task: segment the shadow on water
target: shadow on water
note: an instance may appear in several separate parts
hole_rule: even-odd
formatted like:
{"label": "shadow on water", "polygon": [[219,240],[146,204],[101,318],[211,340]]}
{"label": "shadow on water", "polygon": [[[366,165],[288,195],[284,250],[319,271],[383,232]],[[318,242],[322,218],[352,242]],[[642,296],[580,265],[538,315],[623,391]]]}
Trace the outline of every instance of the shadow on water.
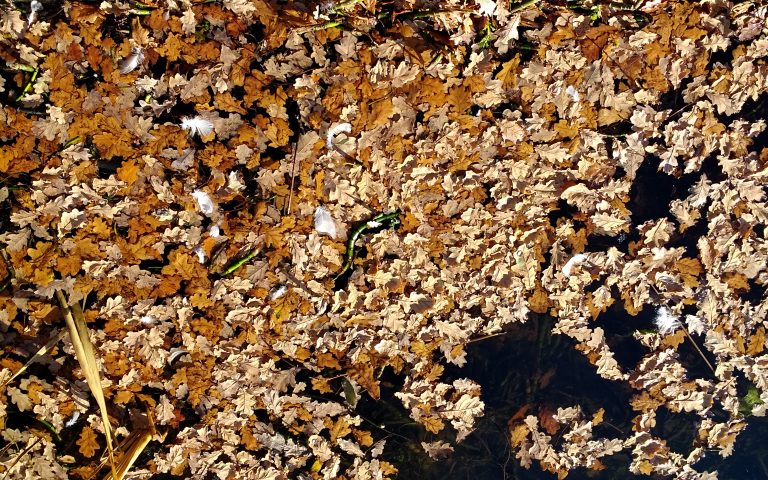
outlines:
{"label": "shadow on water", "polygon": [[[632,436],[631,422],[634,413],[629,406],[633,392],[625,383],[606,380],[597,375],[596,369],[576,347],[575,342],[568,337],[550,334],[555,319],[544,315],[533,315],[525,324],[513,326],[502,335],[474,341],[467,346],[467,363],[462,367],[447,367],[443,379],[447,383],[460,378],[475,379],[482,387],[482,399],[485,403],[485,415],[478,420],[477,429],[456,447],[453,454],[438,461],[428,458],[420,443],[441,440],[451,443],[454,432],[432,435],[411,420],[394,393],[402,388],[402,379],[392,375],[382,377],[382,397],[377,403],[369,399],[360,402],[358,410],[366,419],[387,431],[387,457],[399,470],[398,479],[440,480],[461,479],[518,479],[523,480],[556,479],[556,475],[542,471],[536,461],[529,470],[522,467],[510,446],[508,421],[516,416],[533,415],[579,405],[587,418],[604,408],[604,421],[593,429],[594,437],[627,439]],[[693,467],[700,471],[719,471],[719,479],[768,479],[768,446],[764,441],[768,433],[768,421],[752,417],[746,432],[739,436],[734,455],[723,460],[715,451]],[[598,319],[615,351],[632,350],[627,358],[616,356],[625,371],[639,360],[638,346],[628,339],[627,331],[642,328],[650,322],[650,311],[633,318],[617,307]],[[694,444],[698,419],[695,414],[674,413],[662,407],[657,411],[657,425],[653,433],[666,440],[674,451],[687,456]],[[598,471],[579,469],[570,472],[569,478],[580,479],[611,480],[635,477],[628,473],[630,453],[626,451],[601,459],[604,468]],[[553,445],[559,446],[559,433],[553,436]],[[684,353],[683,357],[694,361],[695,354]],[[642,478],[664,478],[659,475]]]}
{"label": "shadow on water", "polygon": [[[521,466],[509,444],[508,423],[515,415],[536,415],[543,410],[553,413],[560,407],[581,406],[587,417],[603,408],[605,421],[594,429],[595,437],[624,438],[630,435],[631,412],[627,407],[632,392],[624,384],[603,380],[584,356],[575,349],[575,343],[567,337],[550,334],[554,319],[543,315],[535,315],[525,324],[512,326],[505,334],[475,341],[467,345],[467,363],[462,367],[447,367],[443,381],[449,383],[458,378],[471,378],[482,386],[482,399],[485,403],[485,416],[479,419],[476,430],[460,444],[452,455],[439,461],[432,460],[422,451],[421,442],[440,440],[450,441],[450,436],[430,434],[410,420],[393,392],[400,386],[384,382],[381,400],[374,405],[358,405],[369,420],[383,426],[389,433],[387,452],[399,470],[398,479],[552,479],[554,475],[542,472],[536,464],[528,471]],[[626,472],[630,457],[619,454],[605,459],[606,468],[601,472],[573,472],[574,476],[598,479],[624,478],[619,472]]]}

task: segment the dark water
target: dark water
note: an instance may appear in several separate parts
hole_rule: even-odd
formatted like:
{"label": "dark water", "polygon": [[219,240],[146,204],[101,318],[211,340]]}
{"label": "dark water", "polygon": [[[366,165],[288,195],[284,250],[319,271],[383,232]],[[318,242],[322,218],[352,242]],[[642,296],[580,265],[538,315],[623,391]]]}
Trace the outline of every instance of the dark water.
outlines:
{"label": "dark water", "polygon": [[[601,408],[605,410],[604,421],[593,429],[594,438],[627,438],[631,436],[631,420],[634,414],[628,404],[633,392],[625,383],[608,381],[598,376],[586,357],[574,349],[575,343],[570,338],[549,335],[553,320],[545,316],[534,316],[526,325],[512,327],[506,334],[472,343],[467,348],[467,363],[463,368],[453,367],[446,369],[445,382],[459,378],[469,378],[481,383],[486,415],[479,420],[476,430],[446,459],[435,461],[422,452],[421,441],[450,440],[452,434],[433,435],[414,423],[393,394],[399,387],[394,378],[384,378],[381,401],[363,400],[358,406],[358,412],[374,424],[385,427],[378,433],[388,435],[384,458],[398,466],[398,479],[556,479],[556,475],[542,471],[535,461],[529,471],[522,467],[510,447],[508,422],[522,407],[529,406],[526,415],[535,415],[543,408],[554,412],[559,407],[580,406],[588,419]],[[748,429],[738,437],[733,455],[724,459],[714,451],[693,467],[700,471],[718,471],[720,479],[768,479],[768,442],[768,419],[750,417]],[[689,454],[694,442],[698,417],[693,414],[673,413],[662,407],[657,411],[657,426],[653,433],[666,440],[674,452]],[[628,467],[631,460],[626,450],[602,459],[605,468],[601,471],[578,469],[571,472],[567,478],[606,480],[629,478]],[[612,315],[615,323],[628,323],[634,327],[651,321],[642,313],[636,317]],[[615,332],[613,350],[634,349],[626,336]],[[685,351],[681,346],[682,362],[690,360],[695,370],[701,370],[696,363],[697,353]],[[552,442],[557,446],[557,434]],[[645,478],[664,478],[659,475]]]}

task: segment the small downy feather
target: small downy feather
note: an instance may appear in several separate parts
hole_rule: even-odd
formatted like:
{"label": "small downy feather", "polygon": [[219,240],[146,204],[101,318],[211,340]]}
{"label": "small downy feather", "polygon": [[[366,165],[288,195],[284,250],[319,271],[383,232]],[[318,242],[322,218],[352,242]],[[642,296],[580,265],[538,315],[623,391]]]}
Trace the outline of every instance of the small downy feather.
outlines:
{"label": "small downy feather", "polygon": [[79,411],[74,411],[70,419],[65,422],[65,428],[69,428],[75,425],[80,417],[81,415]]}
{"label": "small downy feather", "polygon": [[200,116],[194,117],[182,117],[181,129],[182,128],[188,131],[190,136],[198,135],[202,137],[209,135],[213,130],[214,127],[212,122]]}
{"label": "small downy feather", "polygon": [[43,6],[41,2],[37,0],[32,0],[30,3],[30,11],[27,20],[28,27],[29,26],[36,22],[37,18],[37,12],[43,10]]}
{"label": "small downy feather", "polygon": [[562,273],[567,277],[571,275],[573,268],[579,265],[584,262],[587,258],[586,254],[580,253],[570,258],[562,268]]}
{"label": "small downy feather", "polygon": [[337,233],[335,223],[329,212],[323,206],[318,206],[315,211],[314,216],[314,222],[315,230],[320,234],[325,234],[335,239]]}
{"label": "small downy feather", "polygon": [[121,74],[128,74],[134,70],[143,62],[144,58],[144,53],[142,48],[138,47],[134,47],[131,54],[123,60],[120,69]]}
{"label": "small downy feather", "polygon": [[198,246],[193,249],[193,253],[194,253],[198,256],[198,260],[200,264],[204,264],[206,260],[205,252],[201,246]]}
{"label": "small downy feather", "polygon": [[340,133],[349,133],[352,131],[352,127],[350,123],[342,123],[340,124],[328,129],[326,137],[326,147],[330,149],[334,147],[334,137]]}
{"label": "small downy feather", "polygon": [[662,306],[658,308],[654,321],[654,322],[658,330],[661,335],[672,333],[682,326],[678,317],[672,313],[672,312],[667,306]]}
{"label": "small downy feather", "polygon": [[285,295],[288,290],[287,285],[281,284],[272,289],[269,293],[267,299],[269,301],[274,301],[280,298]]}
{"label": "small downy feather", "polygon": [[214,213],[215,209],[214,203],[211,198],[206,192],[199,190],[192,191],[192,195],[197,202],[198,208],[200,212],[207,216],[209,216]]}

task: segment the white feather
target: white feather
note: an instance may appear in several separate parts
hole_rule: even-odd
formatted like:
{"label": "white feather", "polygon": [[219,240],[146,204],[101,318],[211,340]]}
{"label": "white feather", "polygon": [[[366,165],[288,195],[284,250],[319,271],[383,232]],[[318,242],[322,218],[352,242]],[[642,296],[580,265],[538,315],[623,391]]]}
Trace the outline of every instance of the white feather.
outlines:
{"label": "white feather", "polygon": [[698,316],[692,315],[686,315],[685,319],[687,324],[689,333],[704,334],[705,332],[705,325],[702,320]]}
{"label": "white feather", "polygon": [[314,216],[314,222],[315,230],[320,234],[326,234],[335,240],[337,233],[335,223],[329,212],[323,206],[318,206],[315,211]]}
{"label": "white feather", "polygon": [[286,285],[281,284],[272,289],[267,297],[268,301],[274,301],[280,298],[286,293],[288,289]]}
{"label": "white feather", "polygon": [[144,59],[144,55],[143,50],[139,47],[134,47],[131,54],[123,60],[120,69],[121,74],[128,74],[134,70],[142,63]]}
{"label": "white feather", "polygon": [[575,255],[568,260],[562,269],[562,273],[566,276],[570,276],[573,267],[581,264],[587,257],[585,254],[581,253]]}
{"label": "white feather", "polygon": [[30,12],[27,21],[28,25],[32,25],[36,21],[37,17],[37,12],[42,10],[43,6],[41,2],[37,0],[32,0],[30,3]]}
{"label": "white feather", "polygon": [[578,91],[572,86],[569,85],[566,90],[566,94],[570,96],[574,102],[579,102],[580,100],[580,95]]}
{"label": "white feather", "polygon": [[79,411],[75,411],[69,420],[65,422],[65,427],[68,428],[73,427],[79,418],[80,418],[81,414]]}
{"label": "white feather", "polygon": [[171,365],[177,360],[181,357],[188,354],[188,352],[182,349],[177,348],[173,348],[170,350],[170,354],[167,360],[168,364]]}
{"label": "white feather", "polygon": [[213,238],[217,238],[221,235],[220,228],[219,226],[215,225],[214,225],[210,227],[209,232],[211,237]]}
{"label": "white feather", "polygon": [[190,136],[198,135],[203,137],[208,135],[212,132],[214,127],[212,122],[199,116],[194,117],[183,117],[181,127],[186,130],[188,130]]}
{"label": "white feather", "polygon": [[214,213],[215,209],[214,203],[211,198],[206,192],[200,190],[196,190],[191,194],[197,202],[198,208],[200,212],[207,216],[209,216]]}
{"label": "white feather", "polygon": [[679,328],[681,324],[678,317],[673,314],[670,309],[665,306],[661,306],[657,311],[654,322],[660,334],[665,335],[669,333],[672,333]]}
{"label": "white feather", "polygon": [[201,248],[203,247],[197,246],[193,251],[196,255],[197,253],[198,259],[200,264],[204,264],[206,259],[205,255],[205,251]]}
{"label": "white feather", "polygon": [[352,131],[352,127],[350,123],[342,123],[330,128],[327,132],[326,141],[326,145],[329,149],[333,147],[334,143],[334,137],[340,133],[349,133]]}
{"label": "white feather", "polygon": [[147,326],[151,326],[157,323],[157,319],[155,317],[148,315],[146,315],[141,317],[139,321],[144,325]]}

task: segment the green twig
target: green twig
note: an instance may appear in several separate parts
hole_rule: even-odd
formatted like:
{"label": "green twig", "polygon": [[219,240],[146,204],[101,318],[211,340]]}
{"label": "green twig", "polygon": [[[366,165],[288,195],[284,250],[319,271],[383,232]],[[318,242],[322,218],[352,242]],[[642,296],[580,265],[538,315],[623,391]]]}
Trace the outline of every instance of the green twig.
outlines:
{"label": "green twig", "polygon": [[134,9],[135,9],[134,13],[137,15],[150,15],[154,9],[154,7],[138,2],[134,2]]}
{"label": "green twig", "polygon": [[253,258],[259,253],[259,249],[254,249],[244,257],[236,261],[228,267],[222,272],[221,276],[226,276],[232,273],[238,269]]}
{"label": "green twig", "polygon": [[63,440],[51,423],[43,419],[39,418],[34,418],[34,421],[51,434],[55,442],[59,443]]}
{"label": "green twig", "polygon": [[18,64],[14,67],[18,70],[24,71],[28,73],[32,73],[35,72],[36,68],[31,66]]}
{"label": "green twig", "polygon": [[342,26],[342,22],[338,21],[329,21],[322,24],[309,27],[308,31],[317,31],[332,28],[338,27]]}
{"label": "green twig", "polygon": [[443,56],[443,52],[439,52],[438,54],[434,56],[427,66],[426,68],[427,70],[437,64],[442,60]]}
{"label": "green twig", "polygon": [[346,273],[351,267],[356,255],[356,248],[355,244],[358,239],[366,230],[384,227],[384,228],[397,227],[400,223],[400,210],[392,213],[383,213],[376,216],[370,220],[362,223],[356,227],[349,237],[345,257],[345,262],[341,270],[334,279],[335,282]]}
{"label": "green twig", "polygon": [[64,147],[66,148],[80,142],[83,139],[79,136],[76,136],[65,143]]}
{"label": "green twig", "polygon": [[28,93],[31,88],[37,77],[39,72],[39,68],[35,68],[30,79],[25,86],[20,95],[16,98],[15,102],[17,103],[21,101],[24,96]]}

